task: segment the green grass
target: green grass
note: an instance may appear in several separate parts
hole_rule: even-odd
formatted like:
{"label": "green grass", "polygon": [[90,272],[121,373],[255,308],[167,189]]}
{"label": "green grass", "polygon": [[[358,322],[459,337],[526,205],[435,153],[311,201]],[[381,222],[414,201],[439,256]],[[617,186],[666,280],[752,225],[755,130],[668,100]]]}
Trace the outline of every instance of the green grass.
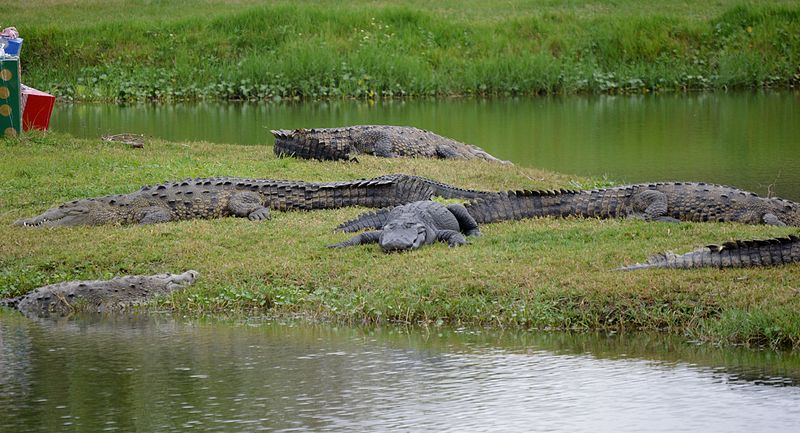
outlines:
{"label": "green grass", "polygon": [[349,237],[331,229],[365,210],[356,208],[307,212],[275,212],[272,220],[260,224],[237,218],[186,221],[148,226],[83,227],[41,230],[10,226],[15,219],[30,216],[61,202],[84,197],[133,191],[143,185],[194,176],[235,175],[249,177],[302,179],[313,181],[361,178],[394,172],[422,175],[463,187],[490,189],[556,188],[594,184],[592,179],[576,179],[534,169],[504,166],[478,161],[385,160],[363,156],[361,164],[275,159],[270,147],[151,141],[142,149],[55,134],[0,141],[0,296],[17,295],[42,285],[70,279],[99,279],[124,274],[146,274],[197,269],[202,277],[196,285],[160,302],[182,314],[263,314],[360,323],[439,323],[520,329],[659,330],[701,341],[800,349],[800,276],[796,266],[756,269],[628,272],[610,272],[611,268],[644,260],[648,255],[665,250],[684,252],[700,245],[728,240],[778,236],[796,233],[796,229],[728,224],[669,224],[622,220],[542,219],[483,225],[483,236],[456,250],[440,243],[408,254],[383,254],[376,245],[333,251],[324,247]]}
{"label": "green grass", "polygon": [[586,93],[623,93],[707,89],[796,87],[800,82],[800,2],[795,0],[694,2],[653,0],[577,1],[515,0],[499,3],[474,0],[433,2],[409,1],[290,2],[286,1],[70,1],[35,0],[4,6],[4,21],[18,26],[26,40],[23,49],[26,83],[55,93],[63,99],[86,100],[276,99],[361,98],[367,99],[429,95],[496,95]]}

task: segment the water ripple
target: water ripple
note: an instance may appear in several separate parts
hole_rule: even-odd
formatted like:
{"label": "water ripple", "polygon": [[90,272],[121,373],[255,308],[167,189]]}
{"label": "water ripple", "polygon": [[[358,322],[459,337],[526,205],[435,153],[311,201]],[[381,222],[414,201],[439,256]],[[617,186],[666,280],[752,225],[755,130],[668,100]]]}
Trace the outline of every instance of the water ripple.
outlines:
{"label": "water ripple", "polygon": [[[716,353],[678,345],[667,351],[646,352],[620,339],[583,338],[575,348],[594,344],[593,350],[572,349],[573,337],[551,334],[498,340],[489,335],[459,331],[443,337],[416,332],[400,333],[337,329],[270,324],[241,326],[174,322],[161,317],[90,323],[36,323],[0,316],[0,431],[51,430],[190,431],[444,431],[699,432],[791,431],[800,422],[800,388],[796,386],[800,362],[793,355],[766,363],[755,352],[722,352],[724,360],[741,354],[741,366],[719,363]],[[683,357],[672,356],[679,349]]]}

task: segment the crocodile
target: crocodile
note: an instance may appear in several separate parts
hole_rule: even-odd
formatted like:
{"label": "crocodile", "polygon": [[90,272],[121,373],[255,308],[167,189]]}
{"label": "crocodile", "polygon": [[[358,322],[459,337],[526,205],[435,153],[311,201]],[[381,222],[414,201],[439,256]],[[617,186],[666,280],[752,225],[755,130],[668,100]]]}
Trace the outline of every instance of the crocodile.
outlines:
{"label": "crocodile", "polygon": [[444,205],[438,202],[425,200],[410,203],[370,214],[371,218],[360,218],[349,223],[342,224],[338,229],[348,232],[366,228],[375,228],[375,230],[362,233],[348,240],[329,246],[331,249],[378,242],[384,252],[392,252],[417,249],[424,245],[431,244],[437,241],[445,241],[451,247],[467,244],[464,236],[475,236],[481,234],[478,225],[461,204]]}
{"label": "crocodile", "polygon": [[284,130],[271,130],[275,138],[274,153],[279,156],[293,156],[307,159],[330,160],[355,160],[355,154],[366,154],[382,157],[418,157],[452,159],[480,159],[507,164],[511,164],[493,156],[476,146],[459,142],[436,134],[432,132],[407,126],[369,125],[357,125],[348,127]]}
{"label": "crocodile", "polygon": [[760,197],[754,193],[720,185],[691,182],[659,182],[580,191],[570,190],[540,191],[509,191],[477,198],[466,203],[465,207],[478,223],[487,223],[536,217],[565,217],[569,216],[603,218],[627,217],[653,221],[676,222],[681,221],[700,222],[707,221],[784,226],[800,226],[800,204],[785,199]]}
{"label": "crocodile", "polygon": [[423,177],[400,174],[392,174],[365,180],[319,183],[285,180],[253,179],[226,177],[187,179],[182,181],[144,187],[132,193],[77,200],[54,207],[35,217],[17,220],[15,225],[41,227],[114,224],[146,224],[200,218],[216,218],[228,216],[246,217],[256,221],[269,219],[270,209],[283,210],[309,210],[359,206],[379,208],[428,199],[434,196],[465,199],[491,196],[497,193],[458,188]]}
{"label": "crocodile", "polygon": [[726,268],[735,267],[764,266],[774,266],[792,263],[800,263],[800,237],[794,235],[790,236],[760,240],[738,240],[727,242],[721,245],[709,245],[681,255],[677,255],[671,252],[661,253],[649,257],[646,263],[640,263],[615,269],[625,271],[652,268],[677,268],[684,269],[706,267]]}
{"label": "crocodile", "polygon": [[124,310],[131,307],[147,303],[153,296],[169,294],[173,291],[193,284],[199,275],[197,271],[192,270],[179,274],[161,274],[146,276],[131,276],[117,277],[109,280],[71,281],[53,284],[35,289],[22,296],[0,300],[0,306],[15,308],[27,315],[40,317],[53,316],[64,316],[77,311],[105,313]]}

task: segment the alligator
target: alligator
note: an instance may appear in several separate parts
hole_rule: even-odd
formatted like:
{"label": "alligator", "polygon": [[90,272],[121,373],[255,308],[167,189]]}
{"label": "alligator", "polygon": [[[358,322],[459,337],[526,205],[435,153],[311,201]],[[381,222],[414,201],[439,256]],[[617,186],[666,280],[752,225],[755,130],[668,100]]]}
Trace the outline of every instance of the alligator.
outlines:
{"label": "alligator", "polygon": [[283,210],[308,210],[360,206],[378,208],[397,205],[437,197],[467,199],[492,196],[497,193],[458,188],[426,178],[401,174],[392,174],[365,180],[319,183],[285,180],[251,179],[227,177],[190,179],[153,186],[146,186],[133,193],[77,200],[52,208],[35,217],[16,221],[15,225],[41,227],[114,224],[146,224],[198,218],[215,218],[229,216],[247,217],[257,221],[269,219],[270,209]]}
{"label": "alligator", "polygon": [[459,142],[416,127],[376,125],[357,125],[348,127],[284,130],[272,130],[275,140],[274,151],[277,156],[293,156],[306,159],[329,160],[356,160],[354,154],[367,154],[382,157],[420,157],[450,159],[480,159],[507,164],[511,164],[493,156],[476,146]]}
{"label": "alligator", "polygon": [[610,188],[580,191],[568,190],[542,191],[511,191],[480,197],[465,204],[466,208],[479,224],[536,217],[565,217],[569,216],[603,218],[627,217],[655,221],[673,222],[684,221],[699,222],[708,221],[785,226],[800,226],[800,204],[779,198],[764,198],[753,193],[726,186],[689,182],[661,182],[645,184],[636,184]]}
{"label": "alligator", "polygon": [[735,267],[764,266],[774,266],[792,263],[800,263],[800,237],[791,235],[787,237],[775,238],[760,240],[738,240],[727,242],[721,245],[709,245],[681,255],[677,255],[671,252],[661,253],[649,257],[646,263],[640,263],[615,269],[625,271],[652,268],[677,268],[684,269],[706,267],[726,268]]}
{"label": "alligator", "polygon": [[35,289],[19,297],[0,300],[0,306],[15,308],[27,315],[40,317],[53,316],[65,316],[77,311],[105,313],[124,310],[131,307],[147,303],[153,296],[169,294],[173,291],[193,284],[199,275],[197,271],[192,270],[179,274],[160,274],[148,276],[131,276],[117,277],[110,280],[71,281],[54,284]]}
{"label": "alligator", "polygon": [[348,240],[329,246],[329,248],[338,248],[378,242],[384,252],[392,252],[417,249],[424,245],[431,244],[437,241],[445,241],[451,247],[467,244],[464,236],[481,235],[478,225],[463,206],[459,204],[444,205],[430,200],[424,200],[403,205],[369,214],[368,218],[362,217],[339,226],[339,230],[350,232],[366,228],[378,229],[362,233]]}

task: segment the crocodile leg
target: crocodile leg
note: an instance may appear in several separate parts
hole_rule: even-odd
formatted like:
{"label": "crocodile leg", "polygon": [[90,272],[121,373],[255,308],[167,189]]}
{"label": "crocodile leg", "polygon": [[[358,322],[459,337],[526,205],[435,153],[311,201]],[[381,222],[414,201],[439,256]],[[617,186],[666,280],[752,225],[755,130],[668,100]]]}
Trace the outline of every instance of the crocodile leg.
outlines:
{"label": "crocodile leg", "polygon": [[375,156],[393,158],[398,156],[393,150],[394,147],[391,139],[387,135],[383,135],[373,143],[373,152]]}
{"label": "crocodile leg", "polygon": [[638,193],[633,202],[633,207],[634,213],[627,216],[630,218],[638,218],[650,221],[673,222],[680,222],[680,220],[667,216],[668,208],[667,197],[663,192],[652,190],[645,190]]}
{"label": "crocodile leg", "polygon": [[467,244],[467,242],[464,236],[460,233],[456,231],[452,230],[441,230],[436,233],[437,241],[442,241],[447,242],[450,247],[454,247]]}
{"label": "crocodile leg", "polygon": [[162,207],[156,206],[151,206],[138,211],[135,217],[137,222],[140,224],[153,224],[171,221],[171,215],[170,211]]}
{"label": "crocodile leg", "polygon": [[381,229],[388,219],[389,212],[394,208],[386,208],[380,209],[374,212],[368,212],[361,215],[354,219],[341,224],[334,231],[351,232],[355,232],[366,228]]}
{"label": "crocodile leg", "polygon": [[248,219],[255,221],[261,221],[266,220],[270,218],[270,211],[267,207],[262,207],[255,210],[248,215]]}
{"label": "crocodile leg", "polygon": [[329,248],[341,248],[365,244],[374,243],[378,242],[382,231],[371,231],[367,232],[361,233],[348,240],[335,244],[327,246]]}
{"label": "crocodile leg", "polygon": [[762,216],[762,220],[765,224],[769,225],[778,226],[786,226],[786,224],[782,221],[775,215],[771,213],[767,213]]}
{"label": "crocodile leg", "polygon": [[445,159],[466,159],[454,150],[451,146],[440,145],[436,147],[436,154],[438,158]]}
{"label": "crocodile leg", "polygon": [[464,206],[460,204],[452,204],[447,206],[447,208],[455,217],[459,224],[461,231],[467,236],[480,236],[480,231],[477,223]]}
{"label": "crocodile leg", "polygon": [[229,200],[228,207],[232,214],[239,217],[247,217],[252,220],[264,220],[269,218],[269,209],[264,206],[262,197],[259,193],[244,191],[232,195]]}

